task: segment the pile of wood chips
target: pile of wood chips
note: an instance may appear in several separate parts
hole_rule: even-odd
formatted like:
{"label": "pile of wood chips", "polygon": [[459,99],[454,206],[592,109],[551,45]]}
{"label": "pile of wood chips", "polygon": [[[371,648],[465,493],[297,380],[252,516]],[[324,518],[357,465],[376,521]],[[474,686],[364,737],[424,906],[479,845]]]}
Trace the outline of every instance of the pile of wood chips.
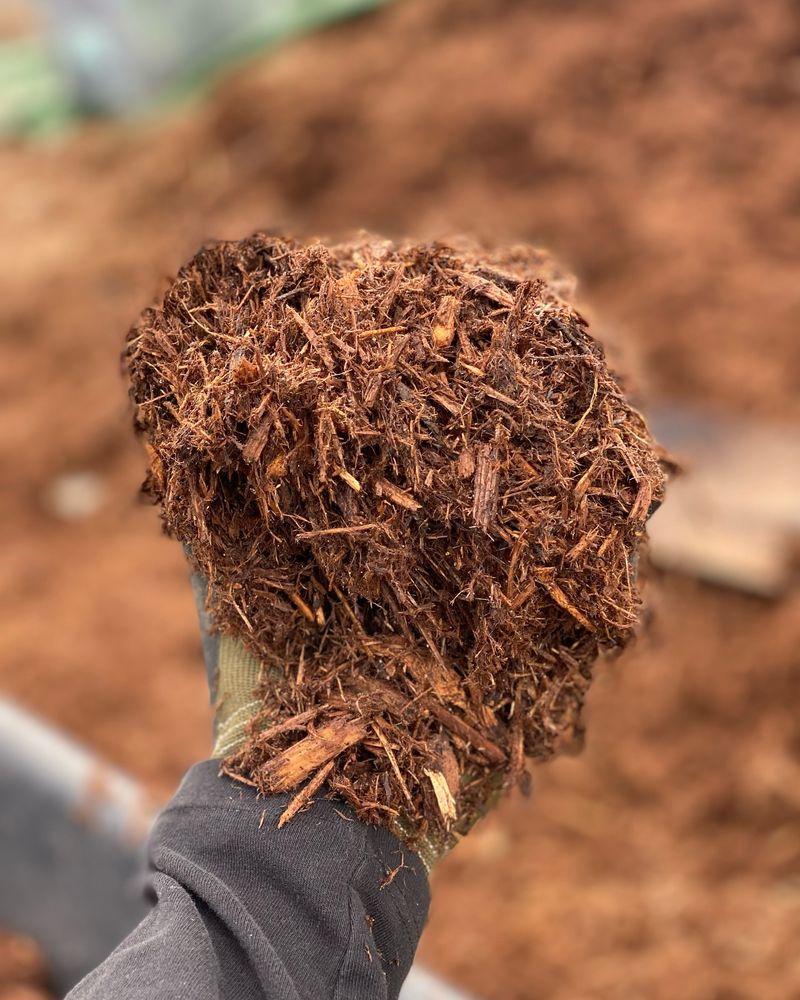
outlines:
{"label": "pile of wood chips", "polygon": [[160,503],[165,528],[182,542],[211,583],[211,611],[219,629],[239,635],[264,663],[263,711],[254,721],[248,743],[224,763],[228,772],[270,793],[298,789],[297,809],[323,786],[353,805],[362,818],[419,835],[464,831],[482,812],[489,788],[526,782],[526,758],[545,759],[580,732],[582,703],[598,653],[626,645],[638,620],[637,559],[647,517],[663,496],[663,464],[645,423],[628,402],[580,314],[564,299],[569,283],[545,254],[525,247],[492,253],[469,246],[399,245],[365,236],[358,242],[329,247],[258,234],[245,240],[205,246],[180,272],[158,305],[145,311],[129,336],[126,355],[137,428],[145,437],[151,464],[146,487]]}

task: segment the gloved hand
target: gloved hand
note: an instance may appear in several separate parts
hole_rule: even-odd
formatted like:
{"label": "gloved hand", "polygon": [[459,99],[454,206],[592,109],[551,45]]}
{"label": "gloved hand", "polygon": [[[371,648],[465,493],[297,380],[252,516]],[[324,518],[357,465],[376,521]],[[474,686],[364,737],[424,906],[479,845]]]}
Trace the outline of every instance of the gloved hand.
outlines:
{"label": "gloved hand", "polygon": [[[208,586],[204,577],[194,572],[192,576],[192,586],[200,625],[203,650],[211,700],[214,707],[214,742],[211,757],[223,760],[240,748],[250,734],[252,721],[264,711],[264,701],[254,694],[262,679],[262,667],[257,657],[247,650],[241,639],[229,634],[215,632],[207,608]],[[420,837],[414,826],[401,818],[394,832],[419,855],[429,875],[434,865],[470,830],[475,820],[468,825],[458,824],[447,834],[434,830]],[[483,779],[482,797],[486,813],[497,804],[503,789],[503,776],[498,773]],[[477,779],[468,773],[462,778],[462,785]]]}

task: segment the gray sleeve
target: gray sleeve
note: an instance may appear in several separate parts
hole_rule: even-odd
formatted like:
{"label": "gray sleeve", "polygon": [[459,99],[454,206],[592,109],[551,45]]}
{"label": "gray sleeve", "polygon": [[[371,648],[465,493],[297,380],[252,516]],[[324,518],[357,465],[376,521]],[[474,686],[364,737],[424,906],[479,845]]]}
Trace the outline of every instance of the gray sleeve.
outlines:
{"label": "gray sleeve", "polygon": [[410,967],[427,914],[429,899],[426,873],[418,857],[387,832],[361,823],[343,803],[321,799],[279,831],[276,823],[290,796],[258,798],[252,789],[218,776],[218,761],[207,761],[194,767],[154,826],[149,847],[155,908],[110,957],[70,992],[68,1000],[263,1000],[395,1000]]}

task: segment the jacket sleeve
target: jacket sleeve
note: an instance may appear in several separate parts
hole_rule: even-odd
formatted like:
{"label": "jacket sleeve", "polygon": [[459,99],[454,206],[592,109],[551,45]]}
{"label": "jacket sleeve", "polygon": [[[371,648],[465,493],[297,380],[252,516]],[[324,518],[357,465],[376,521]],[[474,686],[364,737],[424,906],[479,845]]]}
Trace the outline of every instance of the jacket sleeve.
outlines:
{"label": "jacket sleeve", "polygon": [[419,858],[387,831],[365,825],[341,802],[320,799],[280,830],[276,823],[290,796],[259,798],[252,789],[218,775],[218,761],[206,761],[191,769],[174,798],[157,820],[148,843],[154,909],[102,965],[75,987],[68,1000],[242,1000],[395,1000],[410,967],[427,914],[429,899],[426,873]]}

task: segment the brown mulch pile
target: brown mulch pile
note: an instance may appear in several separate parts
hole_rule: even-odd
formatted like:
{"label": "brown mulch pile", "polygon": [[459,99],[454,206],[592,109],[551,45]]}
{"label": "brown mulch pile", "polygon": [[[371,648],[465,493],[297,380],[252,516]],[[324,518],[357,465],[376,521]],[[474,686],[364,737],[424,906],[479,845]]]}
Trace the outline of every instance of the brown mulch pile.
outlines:
{"label": "brown mulch pile", "polygon": [[165,527],[191,550],[195,565],[212,583],[212,612],[219,628],[242,636],[265,665],[264,709],[246,745],[226,762],[229,771],[271,793],[323,782],[371,821],[442,831],[472,825],[499,770],[508,784],[524,782],[525,758],[547,759],[563,734],[580,732],[580,709],[598,653],[626,645],[637,619],[636,562],[645,522],[664,485],[657,452],[642,418],[626,401],[584,319],[558,294],[568,284],[544,254],[523,247],[499,255],[440,245],[397,245],[371,238],[330,248],[258,235],[204,248],[183,268],[157,308],[148,309],[130,335],[127,352],[137,429],[145,435],[152,464],[147,486],[161,504]]}

